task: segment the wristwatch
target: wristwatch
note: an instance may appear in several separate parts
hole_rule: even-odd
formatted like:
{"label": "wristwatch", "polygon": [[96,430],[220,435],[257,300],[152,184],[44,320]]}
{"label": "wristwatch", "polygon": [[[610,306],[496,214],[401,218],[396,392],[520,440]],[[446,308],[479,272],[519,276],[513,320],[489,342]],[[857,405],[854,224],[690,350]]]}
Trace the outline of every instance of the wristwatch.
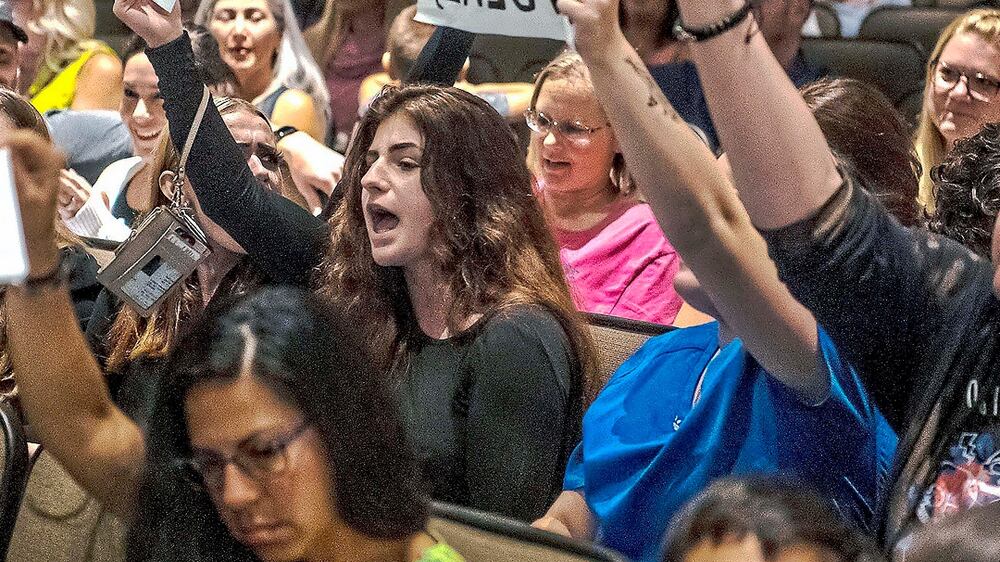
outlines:
{"label": "wristwatch", "polygon": [[275,141],[276,143],[281,141],[284,138],[299,131],[298,129],[293,126],[287,125],[281,127],[274,131]]}

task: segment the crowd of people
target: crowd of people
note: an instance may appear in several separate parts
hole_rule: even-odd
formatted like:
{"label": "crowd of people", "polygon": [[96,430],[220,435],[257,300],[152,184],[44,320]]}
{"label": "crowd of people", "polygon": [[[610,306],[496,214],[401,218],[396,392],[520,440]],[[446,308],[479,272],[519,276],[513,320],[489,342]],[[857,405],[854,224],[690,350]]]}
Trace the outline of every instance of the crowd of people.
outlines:
{"label": "crowd of people", "polygon": [[[547,532],[610,548],[635,561],[993,561],[1000,559],[1000,335],[1000,277],[992,266],[1000,181],[1000,9],[972,9],[947,26],[930,56],[922,111],[914,131],[877,88],[811,68],[800,50],[810,0],[556,0],[557,9],[571,20],[574,46],[541,68],[532,83],[470,84],[466,47],[439,48],[457,37],[423,22],[408,2],[205,0],[165,8],[153,0],[116,0],[113,13],[136,35],[120,56],[95,37],[91,0],[0,0],[0,147],[10,153],[30,271],[25,281],[0,289],[0,396],[20,408],[33,436],[85,490],[126,524],[129,560],[399,561],[460,562],[464,555],[430,527],[431,500],[500,515]],[[674,327],[642,344],[605,382],[587,313]],[[527,127],[525,143],[510,125]]]}

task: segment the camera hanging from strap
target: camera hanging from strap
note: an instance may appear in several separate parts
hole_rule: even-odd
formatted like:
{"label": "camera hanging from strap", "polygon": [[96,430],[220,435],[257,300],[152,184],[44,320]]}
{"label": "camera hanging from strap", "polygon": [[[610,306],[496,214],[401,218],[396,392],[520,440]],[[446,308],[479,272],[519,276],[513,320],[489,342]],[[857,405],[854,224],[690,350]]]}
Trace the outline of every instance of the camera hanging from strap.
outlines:
{"label": "camera hanging from strap", "polygon": [[186,176],[186,163],[210,99],[208,88],[204,86],[201,101],[182,151],[178,166],[173,170],[172,191],[169,204],[155,207],[132,232],[129,238],[117,248],[114,259],[98,272],[97,280],[143,317],[147,317],[172,293],[180,288],[212,251],[206,235],[194,219],[193,212],[183,196],[183,187]]}

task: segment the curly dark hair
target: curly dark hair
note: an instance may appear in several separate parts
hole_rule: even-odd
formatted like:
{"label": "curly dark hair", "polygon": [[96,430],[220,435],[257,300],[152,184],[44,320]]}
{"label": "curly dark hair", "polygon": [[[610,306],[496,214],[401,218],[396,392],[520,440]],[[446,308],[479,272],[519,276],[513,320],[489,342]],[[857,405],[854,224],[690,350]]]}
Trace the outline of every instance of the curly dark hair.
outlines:
{"label": "curly dark hair", "polygon": [[413,85],[400,88],[388,87],[374,101],[360,124],[345,163],[341,190],[344,198],[331,219],[332,241],[317,281],[320,292],[346,305],[350,313],[365,319],[372,344],[397,372],[404,372],[408,343],[419,330],[400,267],[380,267],[374,262],[361,205],[361,179],[369,168],[365,156],[381,123],[395,114],[405,114],[418,126],[425,140],[420,183],[433,207],[435,222],[431,230],[432,252],[439,268],[448,278],[453,302],[448,321],[454,332],[460,331],[458,319],[473,313],[490,314],[512,306],[539,305],[555,316],[568,336],[578,363],[571,395],[578,396],[598,370],[594,347],[571,298],[559,256],[559,251],[532,190],[530,175],[512,130],[492,107],[480,98],[459,89],[427,85]]}
{"label": "curly dark hair", "polygon": [[937,205],[935,211],[929,218],[928,227],[931,231],[948,237],[961,243],[979,255],[987,258],[991,256],[993,228],[1000,206],[1000,123],[987,124],[978,134],[957,142],[942,164],[932,169],[931,173]]}

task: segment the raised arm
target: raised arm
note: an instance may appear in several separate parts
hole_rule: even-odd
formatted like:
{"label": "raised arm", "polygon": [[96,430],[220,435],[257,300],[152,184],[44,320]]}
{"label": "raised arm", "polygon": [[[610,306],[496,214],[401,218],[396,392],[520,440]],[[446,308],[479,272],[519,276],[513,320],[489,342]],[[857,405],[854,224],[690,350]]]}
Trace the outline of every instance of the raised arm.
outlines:
{"label": "raised arm", "polygon": [[[975,258],[958,244],[900,226],[866,190],[866,186],[850,177],[842,179],[818,125],[768,49],[751,16],[732,29],[692,45],[692,51],[720,139],[732,164],[734,183],[754,225],[762,231],[780,275],[798,301],[805,305],[833,338],[841,352],[858,371],[882,412],[898,432],[906,431],[908,403],[922,391],[918,367],[926,354],[941,352],[936,340],[943,320],[967,304],[991,277],[989,264]],[[742,0],[678,0],[685,26],[696,28],[720,22],[743,7]],[[700,230],[708,236],[716,226]],[[679,241],[673,241],[686,257]]]}
{"label": "raised arm", "polygon": [[560,0],[558,7],[575,21],[577,48],[588,65],[597,94],[608,115],[630,171],[644,197],[651,206],[664,233],[694,273],[727,324],[741,337],[754,357],[774,375],[810,401],[825,396],[830,382],[816,374],[816,324],[809,312],[797,302],[779,280],[776,269],[768,257],[766,245],[750,221],[724,171],[710,151],[670,105],[633,48],[627,42],[618,24],[618,0]]}
{"label": "raised arm", "polygon": [[[303,283],[321,258],[328,239],[328,230],[326,224],[278,193],[265,189],[254,177],[217,109],[210,103],[201,123],[186,166],[186,171],[204,212],[230,234],[247,252],[249,257],[258,263],[278,281]],[[148,0],[117,0],[114,13],[148,43],[147,54],[156,71],[165,104],[172,142],[180,153],[197,114],[203,86],[195,70],[190,42],[181,29],[179,1],[170,15]]]}
{"label": "raised arm", "polygon": [[[113,404],[102,374],[81,333],[65,283],[39,283],[31,289],[12,287],[7,292],[6,304],[8,345],[22,404],[28,419],[43,444],[77,481],[103,504],[118,515],[128,517],[133,507],[144,461],[144,442],[140,428]],[[30,277],[39,279],[56,270],[59,259],[52,226],[61,159],[52,147],[33,134],[17,133],[8,142],[14,156],[16,177],[31,267]]]}
{"label": "raised arm", "polygon": [[[784,70],[774,57],[751,14],[733,29],[691,45],[691,54],[697,66],[711,114],[721,143],[732,164],[734,180],[747,211],[756,226],[763,228],[779,228],[814,215],[839,187],[841,182],[834,158],[816,121]],[[746,0],[678,0],[684,25],[689,28],[700,28],[714,24],[737,12],[746,4]]]}

